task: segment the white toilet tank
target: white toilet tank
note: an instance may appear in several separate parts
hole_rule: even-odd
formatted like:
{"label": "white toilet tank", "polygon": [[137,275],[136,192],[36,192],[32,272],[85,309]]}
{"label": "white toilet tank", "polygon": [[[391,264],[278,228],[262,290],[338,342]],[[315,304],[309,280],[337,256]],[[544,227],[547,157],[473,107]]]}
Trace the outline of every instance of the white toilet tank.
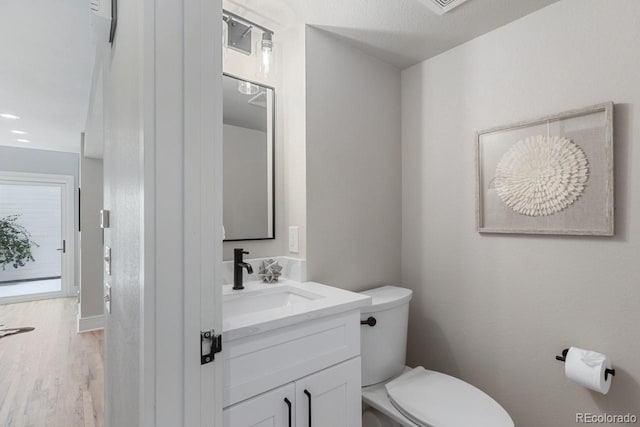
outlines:
{"label": "white toilet tank", "polygon": [[366,324],[361,326],[362,385],[366,386],[382,382],[400,374],[405,365],[409,305],[412,295],[412,290],[393,286],[385,286],[363,292],[363,293],[372,297],[372,305],[361,308],[361,320],[365,321],[372,316],[375,320],[375,326],[370,326]]}

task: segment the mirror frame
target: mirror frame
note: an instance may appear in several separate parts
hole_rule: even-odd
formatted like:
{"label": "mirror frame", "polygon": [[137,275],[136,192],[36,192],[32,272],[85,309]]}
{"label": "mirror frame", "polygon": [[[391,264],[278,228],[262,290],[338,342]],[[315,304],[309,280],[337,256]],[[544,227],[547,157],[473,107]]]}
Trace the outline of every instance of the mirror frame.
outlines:
{"label": "mirror frame", "polygon": [[[272,133],[271,137],[272,141],[271,146],[271,154],[272,158],[271,165],[271,180],[272,204],[271,208],[272,212],[272,237],[254,238],[228,239],[223,239],[223,242],[253,241],[270,240],[276,240],[276,178],[275,174],[276,164],[276,153],[275,149],[276,143],[276,88],[259,82],[254,81],[229,73],[223,72],[223,77],[227,77],[248,82],[267,89],[271,89],[273,94],[272,99]],[[223,113],[224,111],[224,98],[223,100]],[[224,139],[223,141],[223,148],[224,146]]]}

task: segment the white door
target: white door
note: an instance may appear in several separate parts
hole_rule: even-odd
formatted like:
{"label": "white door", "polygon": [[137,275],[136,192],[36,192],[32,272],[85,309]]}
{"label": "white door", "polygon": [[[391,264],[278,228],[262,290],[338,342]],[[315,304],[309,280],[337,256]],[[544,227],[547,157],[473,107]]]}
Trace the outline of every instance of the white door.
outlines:
{"label": "white door", "polygon": [[[2,230],[0,236],[3,246],[15,249],[4,252],[2,258],[3,264],[0,268],[0,303],[12,303],[38,299],[71,296],[74,294],[75,283],[74,276],[75,267],[74,250],[75,237],[74,216],[74,188],[72,176],[9,172],[0,172],[0,219]],[[5,241],[11,234],[19,236],[20,246],[16,245],[17,240]]]}
{"label": "white door", "polygon": [[360,356],[304,378],[296,382],[296,408],[295,415],[297,427],[361,427],[361,371]]}
{"label": "white door", "polygon": [[[180,236],[174,240],[168,239],[163,229],[161,241],[171,246],[180,241],[183,243],[184,317],[184,397],[184,417],[181,425],[188,427],[223,427],[222,403],[223,373],[222,358],[218,354],[212,362],[201,365],[202,351],[200,337],[202,332],[211,331],[217,335],[222,334],[222,46],[220,26],[211,24],[221,20],[222,0],[183,0],[171,2],[155,2],[155,10],[150,16],[150,23],[161,36],[158,47],[149,58],[155,58],[157,72],[154,77],[156,108],[154,156],[157,170],[155,185],[165,195],[162,207],[168,207],[164,213],[156,213],[156,226],[161,216],[170,221],[176,219],[183,225]],[[174,395],[156,388],[156,402],[166,402],[163,411],[157,411],[157,415],[174,412]],[[165,172],[175,167],[182,168],[181,176]],[[176,146],[181,137],[184,141],[181,153]],[[182,102],[175,102],[176,95],[182,92]],[[165,252],[170,256],[175,253],[171,247]],[[174,358],[175,367],[183,362]],[[160,202],[163,197],[157,196],[156,202]],[[176,337],[168,342],[172,346]],[[169,269],[176,267],[170,263]]]}
{"label": "white door", "polygon": [[223,410],[224,427],[294,427],[295,385],[291,383],[250,399],[238,403]]}
{"label": "white door", "polygon": [[222,362],[219,354],[213,362],[202,364],[201,334],[213,330],[217,335],[222,333],[222,63],[221,0],[186,0],[166,1],[144,0],[139,2],[120,2],[117,12],[119,16],[114,44],[99,47],[104,74],[105,139],[104,143],[105,209],[111,210],[110,229],[105,232],[105,243],[113,250],[111,312],[105,314],[105,375],[106,380],[105,418],[126,420],[122,427],[222,427]]}

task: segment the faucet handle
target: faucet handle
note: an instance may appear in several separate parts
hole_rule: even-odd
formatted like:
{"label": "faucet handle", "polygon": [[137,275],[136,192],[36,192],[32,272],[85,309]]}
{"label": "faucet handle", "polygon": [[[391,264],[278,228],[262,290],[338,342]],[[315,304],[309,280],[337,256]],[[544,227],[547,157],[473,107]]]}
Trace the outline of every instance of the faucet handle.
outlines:
{"label": "faucet handle", "polygon": [[234,255],[237,259],[238,258],[242,259],[243,254],[249,255],[248,254],[250,253],[242,248],[234,248]]}

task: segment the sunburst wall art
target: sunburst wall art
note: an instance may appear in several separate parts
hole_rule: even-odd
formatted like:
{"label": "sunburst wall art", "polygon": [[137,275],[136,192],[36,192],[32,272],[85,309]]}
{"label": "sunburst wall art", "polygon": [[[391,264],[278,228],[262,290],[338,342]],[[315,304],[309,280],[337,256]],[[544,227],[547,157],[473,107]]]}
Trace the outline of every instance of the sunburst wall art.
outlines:
{"label": "sunburst wall art", "polygon": [[587,157],[581,148],[565,137],[537,135],[520,140],[503,155],[495,170],[495,189],[502,202],[519,214],[537,217],[541,216],[552,215],[565,209],[576,201],[584,191],[589,174]]}
{"label": "sunburst wall art", "polygon": [[538,234],[613,235],[614,216],[613,181],[613,103],[607,103],[479,132],[476,137],[477,193],[477,229],[481,232]]}

